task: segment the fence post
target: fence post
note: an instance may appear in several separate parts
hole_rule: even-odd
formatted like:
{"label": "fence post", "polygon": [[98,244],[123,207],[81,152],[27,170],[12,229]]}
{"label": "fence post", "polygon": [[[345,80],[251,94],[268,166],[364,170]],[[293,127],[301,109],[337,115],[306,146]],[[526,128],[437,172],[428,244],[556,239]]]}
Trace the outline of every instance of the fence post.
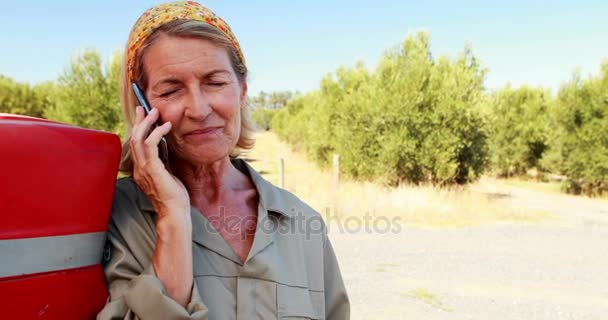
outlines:
{"label": "fence post", "polygon": [[333,208],[333,214],[338,216],[339,198],[339,194],[340,172],[340,158],[339,154],[333,154],[333,169],[332,180],[333,187],[331,192],[332,196],[332,202],[331,204]]}
{"label": "fence post", "polygon": [[340,158],[339,154],[333,154],[333,186],[336,191],[339,187],[340,177]]}
{"label": "fence post", "polygon": [[284,160],[285,159],[281,158],[279,160],[279,184],[280,188],[285,188],[285,183]]}

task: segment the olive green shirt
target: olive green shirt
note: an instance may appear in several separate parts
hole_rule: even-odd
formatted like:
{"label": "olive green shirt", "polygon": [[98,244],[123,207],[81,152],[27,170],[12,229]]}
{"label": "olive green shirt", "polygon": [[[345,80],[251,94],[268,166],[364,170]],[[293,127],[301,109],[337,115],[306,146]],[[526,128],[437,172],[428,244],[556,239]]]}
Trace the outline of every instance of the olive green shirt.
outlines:
{"label": "olive green shirt", "polygon": [[195,208],[191,209],[192,226],[194,283],[191,294],[191,300],[185,308],[167,296],[162,284],[155,274],[151,259],[156,245],[155,212],[149,200],[131,178],[123,178],[117,182],[108,234],[108,257],[104,268],[110,295],[107,303],[96,319],[163,319],[216,319],[220,320],[245,319],[350,319],[350,305],[334,251],[328,238],[326,227],[319,214],[292,194],[274,186],[263,178],[243,160],[235,159],[232,164],[250,177],[259,195],[257,224],[252,247],[244,264],[207,218]]}

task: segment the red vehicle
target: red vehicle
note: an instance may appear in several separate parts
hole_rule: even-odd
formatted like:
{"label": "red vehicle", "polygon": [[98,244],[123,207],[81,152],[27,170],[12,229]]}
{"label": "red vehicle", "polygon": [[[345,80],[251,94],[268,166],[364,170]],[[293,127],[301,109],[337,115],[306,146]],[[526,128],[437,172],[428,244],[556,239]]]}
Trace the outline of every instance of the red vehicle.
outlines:
{"label": "red vehicle", "polygon": [[114,134],[81,128],[36,118],[0,113],[0,308],[3,319],[93,319],[98,311],[104,306],[108,295],[101,265],[104,245],[121,150],[119,137]]}

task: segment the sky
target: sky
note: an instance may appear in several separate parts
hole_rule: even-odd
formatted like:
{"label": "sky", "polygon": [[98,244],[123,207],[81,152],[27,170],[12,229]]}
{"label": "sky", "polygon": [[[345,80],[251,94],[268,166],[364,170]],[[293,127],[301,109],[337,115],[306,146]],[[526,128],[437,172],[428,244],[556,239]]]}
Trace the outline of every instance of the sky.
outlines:
{"label": "sky", "polygon": [[[498,89],[510,83],[514,88],[523,85],[540,86],[554,90],[571,78],[573,71],[578,69],[584,77],[598,73],[603,60],[608,61],[608,1],[583,0],[525,1],[411,1],[407,0],[339,1],[298,0],[268,1],[228,1],[211,0],[201,2],[228,22],[240,42],[250,70],[249,87],[250,95],[262,91],[295,90],[305,92],[317,89],[321,78],[341,66],[353,66],[360,60],[371,70],[385,51],[401,44],[408,35],[423,30],[430,32],[432,56],[456,57],[469,42],[475,55],[488,70],[485,84],[488,89]],[[36,83],[57,78],[73,58],[84,49],[98,49],[106,61],[113,54],[123,49],[132,25],[147,8],[162,1],[125,0],[91,1],[2,1],[0,16],[0,74],[22,82]]]}

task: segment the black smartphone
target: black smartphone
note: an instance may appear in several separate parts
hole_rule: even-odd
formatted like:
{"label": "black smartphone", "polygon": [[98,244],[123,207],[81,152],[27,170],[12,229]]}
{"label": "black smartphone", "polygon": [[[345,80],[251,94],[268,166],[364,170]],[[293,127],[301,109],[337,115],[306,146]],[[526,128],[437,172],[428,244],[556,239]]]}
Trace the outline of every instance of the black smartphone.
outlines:
{"label": "black smartphone", "polygon": [[[145,97],[144,93],[141,89],[136,83],[132,83],[132,87],[135,94],[140,104],[143,108],[145,112],[145,115],[147,115],[151,112],[151,108]],[[168,169],[168,146],[165,137],[162,137],[159,143],[159,157]],[[154,125],[153,124],[152,130],[153,130],[160,125],[160,117]]]}

